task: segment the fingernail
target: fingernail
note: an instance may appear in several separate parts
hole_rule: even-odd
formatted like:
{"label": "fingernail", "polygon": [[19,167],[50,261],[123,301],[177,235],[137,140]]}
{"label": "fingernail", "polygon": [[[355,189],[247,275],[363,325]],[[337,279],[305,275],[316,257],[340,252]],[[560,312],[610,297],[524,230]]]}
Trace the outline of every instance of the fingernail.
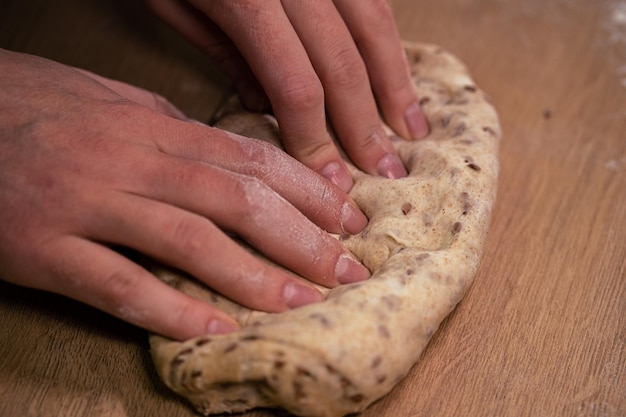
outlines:
{"label": "fingernail", "polygon": [[385,155],[379,160],[378,165],[378,170],[379,174],[385,177],[392,179],[400,178],[405,177],[408,175],[406,170],[403,164],[399,158],[396,154],[389,153]]}
{"label": "fingernail", "polygon": [[232,324],[222,320],[218,319],[212,319],[208,324],[206,329],[208,334],[224,334],[233,332],[238,330],[238,327]]}
{"label": "fingernail", "polygon": [[370,276],[369,270],[350,256],[350,255],[345,254],[340,255],[336,265],[335,273],[337,281],[342,284],[354,283],[368,279]]}
{"label": "fingernail", "polygon": [[353,180],[351,176],[344,166],[338,162],[330,162],[322,169],[321,174],[323,176],[343,190],[346,193],[350,191],[353,185]]}
{"label": "fingernail", "polygon": [[283,298],[286,304],[290,308],[294,308],[313,303],[321,301],[323,297],[317,290],[294,281],[290,281],[283,287]]}
{"label": "fingernail", "polygon": [[413,139],[421,139],[427,136],[429,132],[429,128],[428,123],[424,115],[418,102],[413,102],[407,109],[405,113],[405,121],[407,125],[409,132]]}
{"label": "fingernail", "polygon": [[347,201],[343,206],[341,210],[341,227],[344,234],[356,234],[363,230],[366,226],[368,222],[367,217],[357,207]]}

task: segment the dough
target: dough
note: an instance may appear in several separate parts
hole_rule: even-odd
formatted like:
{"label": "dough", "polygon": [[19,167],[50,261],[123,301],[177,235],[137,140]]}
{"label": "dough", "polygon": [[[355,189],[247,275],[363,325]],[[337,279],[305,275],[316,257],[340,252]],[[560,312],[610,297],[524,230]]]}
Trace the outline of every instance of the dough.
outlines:
{"label": "dough", "polygon": [[[425,141],[394,141],[401,158],[410,171],[408,178],[394,180],[371,176],[351,167],[356,183],[350,194],[370,219],[368,227],[358,235],[342,238],[342,242],[374,273],[369,280],[328,290],[326,301],[279,314],[266,314],[249,310],[222,297],[182,274],[164,269],[155,272],[162,280],[228,312],[243,325],[241,331],[226,335],[207,335],[183,342],[174,341],[155,335],[151,336],[152,354],[159,374],[167,386],[188,399],[203,414],[245,411],[257,407],[283,407],[295,415],[317,417],[336,417],[360,411],[390,391],[408,372],[443,319],[450,313],[469,287],[477,269],[488,229],[491,208],[495,198],[498,168],[497,151],[501,133],[496,112],[457,59],[437,46],[407,43],[406,50],[423,109],[431,125],[431,133]],[[272,140],[277,138],[276,124],[271,117],[228,110],[221,115],[220,126],[244,135]]]}

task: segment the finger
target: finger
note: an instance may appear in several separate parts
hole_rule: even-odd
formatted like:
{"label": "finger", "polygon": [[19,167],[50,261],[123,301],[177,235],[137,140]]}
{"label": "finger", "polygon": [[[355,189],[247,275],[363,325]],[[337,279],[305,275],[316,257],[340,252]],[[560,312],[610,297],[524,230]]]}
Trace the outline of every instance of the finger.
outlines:
{"label": "finger", "polygon": [[168,205],[129,195],[109,199],[105,214],[99,216],[106,221],[90,221],[90,232],[100,240],[130,247],[189,273],[215,290],[237,302],[254,309],[272,312],[279,312],[322,300],[322,295],[311,286],[288,273],[261,261],[233,241],[207,219]]}
{"label": "finger", "polygon": [[245,61],[232,42],[206,15],[194,7],[186,0],[148,0],[148,4],[152,11],[176,30],[209,57],[233,82],[238,95],[241,99],[243,104],[250,110],[260,112],[270,110],[270,102]]}
{"label": "finger", "polygon": [[49,278],[42,289],[59,293],[86,303],[119,318],[146,329],[172,338],[182,340],[208,333],[226,333],[236,330],[239,326],[231,317],[207,304],[186,295],[166,285],[138,265],[109,249],[96,243],[74,237],[64,237],[50,242],[46,247],[46,268]]}
{"label": "finger", "polygon": [[310,2],[283,1],[283,6],[301,40],[324,87],[327,108],[335,130],[342,144],[355,164],[367,172],[391,178],[405,177],[407,173],[383,129],[372,93],[365,65],[347,28],[332,2],[328,1]]}
{"label": "finger", "polygon": [[366,64],[371,84],[385,119],[395,132],[405,138],[420,139],[426,136],[429,131],[428,123],[421,110],[418,98],[412,82],[398,32],[394,21],[390,3],[386,0],[367,0],[356,3],[350,0],[334,0],[336,6],[348,27]]}
{"label": "finger", "polygon": [[[120,226],[108,228],[103,224],[91,233],[105,240],[132,247],[188,271],[221,292],[251,306],[268,310],[270,305],[279,308],[296,305],[278,299],[286,282],[292,280],[288,274],[267,266],[248,254],[206,219],[210,219],[221,227],[237,234],[272,260],[303,277],[322,285],[332,287],[338,284],[363,280],[369,276],[369,272],[352,257],[339,242],[313,224],[301,213],[258,179],[228,172],[218,168],[192,163],[179,164],[164,162],[159,166],[166,167],[158,187],[148,190],[150,197],[179,207],[185,210],[130,195],[122,195],[107,200],[107,215],[98,217]],[[253,281],[267,281],[263,288],[268,294],[266,301],[256,295],[251,299],[242,299],[236,293],[254,293],[260,289],[243,287],[247,276],[258,276]],[[209,257],[216,260],[224,270],[206,262]],[[240,281],[244,282],[241,289],[233,284]],[[230,269],[235,264],[239,265],[236,272]]]}
{"label": "finger", "polygon": [[[205,126],[187,123],[169,123],[165,129],[161,126],[153,135],[158,147],[168,154],[218,166],[230,171],[258,178],[286,199],[318,226],[332,233],[347,234],[356,234],[363,230],[367,224],[367,219],[350,197],[338,187],[330,184],[317,174],[274,146],[262,141],[243,137]],[[163,174],[160,164],[150,172],[149,178],[160,179]],[[185,170],[166,173],[171,178],[180,178]],[[158,184],[148,184],[153,188],[157,188]],[[193,181],[193,175],[189,175],[187,179]]]}
{"label": "finger", "polygon": [[106,223],[92,223],[91,231],[98,239],[130,247],[189,273],[215,290],[241,304],[255,309],[271,312],[277,312],[322,300],[322,296],[313,287],[298,280],[286,272],[262,262],[238,245],[207,219],[172,206],[137,197],[124,196],[111,201],[106,214]]}
{"label": "finger", "polygon": [[237,47],[268,95],[275,115],[279,123],[283,142],[287,151],[296,158],[346,191],[352,187],[353,181],[342,159],[327,130],[324,100],[324,89],[297,34],[294,30],[278,0],[254,2],[193,2],[216,22],[232,40]]}

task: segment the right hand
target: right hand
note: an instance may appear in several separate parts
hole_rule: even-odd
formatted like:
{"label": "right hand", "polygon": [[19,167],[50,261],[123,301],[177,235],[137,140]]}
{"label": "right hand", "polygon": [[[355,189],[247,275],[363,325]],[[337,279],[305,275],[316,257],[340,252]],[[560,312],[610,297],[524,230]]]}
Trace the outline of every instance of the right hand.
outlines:
{"label": "right hand", "polygon": [[166,285],[138,265],[110,248],[121,244],[187,272],[224,295],[254,309],[277,312],[323,299],[311,284],[259,260],[237,245],[223,230],[235,233],[278,264],[316,283],[330,287],[367,278],[370,273],[322,229],[335,233],[358,233],[368,221],[345,193],[274,146],[187,121],[182,113],[155,94],[36,57],[0,50],[0,192],[0,276],[8,281],[69,296],[142,327],[179,340],[202,334],[228,332],[239,326],[223,313]]}
{"label": "right hand", "polygon": [[365,172],[390,178],[405,177],[407,173],[390,140],[383,129],[379,109],[389,126],[399,135],[407,139],[420,139],[428,134],[428,124],[421,110],[388,0],[319,0],[313,1],[247,0],[146,0],[152,10],[218,63],[233,80],[236,88],[244,103],[258,110],[266,110],[270,105],[278,121],[284,146],[290,154],[346,191],[352,187],[353,181],[327,129],[329,120],[342,147],[355,165]]}

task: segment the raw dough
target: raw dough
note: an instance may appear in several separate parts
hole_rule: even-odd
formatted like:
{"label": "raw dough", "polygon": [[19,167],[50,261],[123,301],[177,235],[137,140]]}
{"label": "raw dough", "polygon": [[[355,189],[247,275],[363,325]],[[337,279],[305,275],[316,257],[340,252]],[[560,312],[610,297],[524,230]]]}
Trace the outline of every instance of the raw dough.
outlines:
{"label": "raw dough", "polygon": [[[356,184],[350,194],[370,219],[368,227],[361,234],[341,240],[374,273],[369,281],[339,287],[329,291],[324,302],[274,315],[251,311],[226,299],[179,273],[162,269],[156,272],[163,280],[232,314],[244,327],[234,334],[201,337],[183,342],[177,342],[155,335],[151,337],[152,354],[159,374],[170,388],[187,398],[203,414],[244,411],[257,407],[282,407],[297,415],[316,417],[336,417],[360,411],[387,393],[406,375],[441,322],[462,298],[475,275],[488,229],[490,213],[495,197],[498,168],[497,151],[501,133],[496,112],[457,59],[437,46],[410,44],[406,50],[423,109],[430,123],[431,133],[426,140],[393,142],[410,173],[407,178],[392,180],[367,175],[352,167]],[[276,125],[272,117],[236,112],[224,112],[219,126],[244,135],[266,139],[277,139]]]}

